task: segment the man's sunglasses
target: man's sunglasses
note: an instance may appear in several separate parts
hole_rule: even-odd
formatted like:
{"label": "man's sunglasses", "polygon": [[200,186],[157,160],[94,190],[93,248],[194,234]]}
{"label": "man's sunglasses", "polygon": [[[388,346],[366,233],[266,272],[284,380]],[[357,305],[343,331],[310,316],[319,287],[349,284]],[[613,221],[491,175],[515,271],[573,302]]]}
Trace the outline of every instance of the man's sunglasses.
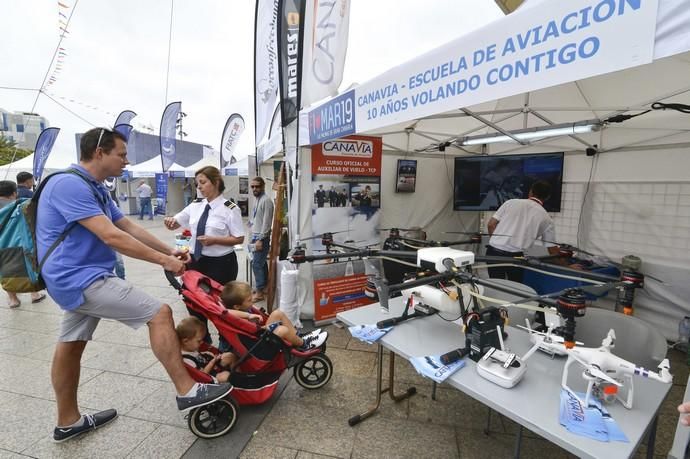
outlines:
{"label": "man's sunglasses", "polygon": [[112,134],[112,131],[109,130],[104,128],[101,128],[97,143],[96,147],[96,151],[101,145],[101,143],[104,133],[107,132],[111,134]]}
{"label": "man's sunglasses", "polygon": [[254,189],[255,188],[262,188],[262,186],[260,185],[250,185],[250,188]]}

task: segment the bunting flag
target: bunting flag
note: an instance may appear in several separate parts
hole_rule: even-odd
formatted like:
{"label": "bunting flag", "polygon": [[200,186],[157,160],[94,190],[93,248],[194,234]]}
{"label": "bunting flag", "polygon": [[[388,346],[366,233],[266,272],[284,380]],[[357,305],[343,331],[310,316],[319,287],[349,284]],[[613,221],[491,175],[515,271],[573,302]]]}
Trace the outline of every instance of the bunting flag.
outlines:
{"label": "bunting flag", "polygon": [[234,156],[233,155],[240,137],[245,128],[245,123],[243,117],[235,112],[227,120],[224,128],[221,140],[220,170],[222,171],[225,167],[225,163],[233,163]]}
{"label": "bunting flag", "polygon": [[159,136],[160,142],[160,150],[163,172],[166,172],[175,161],[176,157],[176,130],[181,111],[181,102],[174,102],[169,104],[165,109],[162,116]]}
{"label": "bunting flag", "polygon": [[129,140],[130,134],[133,129],[132,125],[126,124],[119,124],[114,127],[114,130],[120,133],[125,137],[127,143]]}
{"label": "bunting flag", "polygon": [[52,127],[43,130],[39,136],[36,145],[34,153],[33,173],[35,181],[38,183],[41,178],[43,170],[56,139],[60,131],[60,128]]}
{"label": "bunting flag", "polygon": [[[60,32],[60,40],[67,38],[70,32],[68,29],[70,16],[67,15],[71,7],[63,2],[57,1],[58,8],[58,29]],[[61,71],[67,55],[66,49],[63,47],[59,47],[56,54],[55,64],[50,73],[45,85],[42,89],[53,85],[57,80],[57,76]]]}
{"label": "bunting flag", "polygon": [[121,124],[131,124],[132,119],[138,115],[133,111],[131,110],[125,110],[120,113],[116,119],[114,126],[117,126]]}
{"label": "bunting flag", "polygon": [[304,14],[305,0],[280,0],[280,6],[278,28],[278,48],[280,100],[282,126],[286,127],[297,118],[300,104],[301,66],[301,39],[303,24],[302,18]]}
{"label": "bunting flag", "polygon": [[255,145],[259,145],[266,134],[272,115],[277,104],[279,87],[277,41],[277,36],[279,0],[257,0],[255,14],[255,45],[254,62],[255,120]]}

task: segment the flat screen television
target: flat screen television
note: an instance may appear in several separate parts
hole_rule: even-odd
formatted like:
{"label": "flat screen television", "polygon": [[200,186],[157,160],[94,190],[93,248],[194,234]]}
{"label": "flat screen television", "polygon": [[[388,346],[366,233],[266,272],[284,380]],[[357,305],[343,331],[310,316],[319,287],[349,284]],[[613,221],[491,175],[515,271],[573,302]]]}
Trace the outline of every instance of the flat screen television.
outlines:
{"label": "flat screen television", "polygon": [[488,156],[456,157],[454,173],[454,210],[481,211],[497,210],[504,201],[516,198],[527,198],[531,184],[542,179],[551,185],[551,196],[543,205],[548,212],[560,212],[563,171],[563,152],[558,153]]}

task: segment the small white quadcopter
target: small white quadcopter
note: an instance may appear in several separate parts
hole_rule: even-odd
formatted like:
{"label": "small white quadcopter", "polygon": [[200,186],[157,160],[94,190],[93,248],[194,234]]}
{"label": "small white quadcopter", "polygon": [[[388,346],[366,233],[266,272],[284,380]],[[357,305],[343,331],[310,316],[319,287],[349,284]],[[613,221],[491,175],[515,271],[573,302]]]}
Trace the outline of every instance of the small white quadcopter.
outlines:
{"label": "small white quadcopter", "polygon": [[[611,349],[615,346],[615,331],[611,329],[599,348],[575,347],[567,350],[568,359],[564,367],[562,379],[562,387],[575,395],[585,406],[589,406],[589,402],[592,395],[606,402],[620,401],[625,408],[631,409],[633,404],[633,376],[636,375],[656,380],[668,384],[672,382],[672,375],[669,371],[670,366],[668,359],[664,359],[658,367],[658,372],[647,370],[634,364],[611,353]],[[584,369],[581,376],[587,381],[587,388],[585,400],[581,400],[568,385],[568,370],[573,363],[579,363]],[[620,387],[627,387],[627,394],[624,398],[619,392]]]}

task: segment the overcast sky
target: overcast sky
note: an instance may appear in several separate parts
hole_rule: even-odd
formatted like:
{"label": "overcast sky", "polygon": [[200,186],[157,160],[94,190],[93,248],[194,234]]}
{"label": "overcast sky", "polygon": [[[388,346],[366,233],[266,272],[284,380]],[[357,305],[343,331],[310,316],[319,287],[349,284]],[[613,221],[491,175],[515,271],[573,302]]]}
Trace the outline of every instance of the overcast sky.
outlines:
{"label": "overcast sky", "polygon": [[[50,125],[62,128],[52,155],[73,159],[76,154],[74,134],[96,126],[112,126],[118,113],[127,108],[138,113],[135,129],[143,124],[153,126],[157,135],[166,99],[165,93],[171,1],[174,1],[171,55],[167,102],[182,100],[182,110],[188,114],[183,126],[188,140],[218,148],[226,118],[235,111],[246,119],[247,127],[236,151],[241,158],[253,152],[253,34],[255,1],[248,0],[60,0],[71,9],[60,8],[56,0],[2,0],[0,52],[0,86],[39,88],[59,40],[58,12],[72,13],[68,37],[60,44],[67,52],[62,71],[47,92],[59,102],[77,114],[80,119],[41,94],[34,111],[48,118]],[[385,71],[502,16],[493,0],[351,0],[350,36],[342,90],[354,83],[362,83]],[[0,107],[9,111],[30,111],[36,97],[35,92],[0,89]]]}

